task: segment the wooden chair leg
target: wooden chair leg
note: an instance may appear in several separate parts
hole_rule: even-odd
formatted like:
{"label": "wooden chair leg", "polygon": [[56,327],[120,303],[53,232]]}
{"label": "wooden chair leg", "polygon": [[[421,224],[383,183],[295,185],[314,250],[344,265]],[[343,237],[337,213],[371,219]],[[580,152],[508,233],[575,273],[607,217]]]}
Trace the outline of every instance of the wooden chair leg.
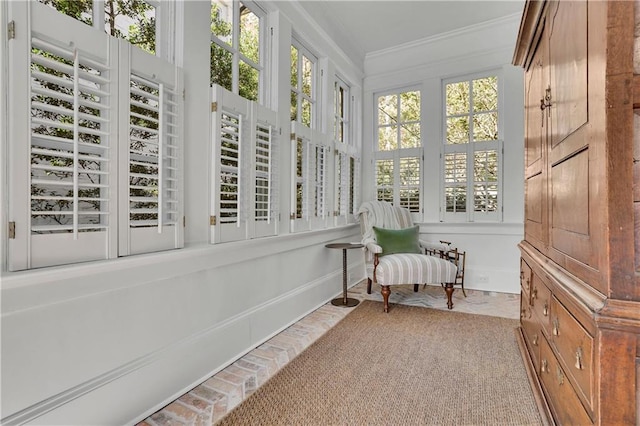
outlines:
{"label": "wooden chair leg", "polygon": [[367,294],[371,294],[372,282],[372,281],[369,277],[367,280]]}
{"label": "wooden chair leg", "polygon": [[447,296],[447,305],[448,309],[452,309],[453,308],[452,295],[454,291],[454,288],[453,283],[446,283],[444,287],[445,287],[445,292]]}
{"label": "wooden chair leg", "polygon": [[390,288],[388,285],[385,285],[381,286],[381,293],[383,297],[384,305],[384,312],[388,314],[389,306],[388,301],[390,293]]}
{"label": "wooden chair leg", "polygon": [[419,288],[419,284],[414,284],[414,292],[418,292]]}

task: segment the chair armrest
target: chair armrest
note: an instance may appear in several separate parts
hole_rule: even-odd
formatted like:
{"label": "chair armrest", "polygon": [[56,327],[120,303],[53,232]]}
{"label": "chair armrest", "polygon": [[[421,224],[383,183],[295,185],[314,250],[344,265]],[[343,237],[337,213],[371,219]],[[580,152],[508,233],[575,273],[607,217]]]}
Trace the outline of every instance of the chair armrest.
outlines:
{"label": "chair armrest", "polygon": [[371,239],[367,239],[362,242],[366,249],[367,250],[374,254],[377,254],[382,253],[382,247],[377,244],[375,240]]}
{"label": "chair armrest", "polygon": [[432,242],[424,240],[419,240],[420,247],[426,249],[430,251],[436,251],[447,252],[450,248],[448,244],[440,243],[436,242]]}

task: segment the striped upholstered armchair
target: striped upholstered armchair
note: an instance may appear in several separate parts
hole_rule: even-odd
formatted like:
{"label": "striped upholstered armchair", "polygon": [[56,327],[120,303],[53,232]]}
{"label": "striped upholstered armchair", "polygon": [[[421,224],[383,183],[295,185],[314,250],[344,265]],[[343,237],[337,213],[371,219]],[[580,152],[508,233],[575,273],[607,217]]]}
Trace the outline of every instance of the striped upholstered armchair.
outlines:
{"label": "striped upholstered armchair", "polygon": [[362,234],[362,243],[365,247],[365,263],[368,280],[367,293],[371,293],[372,282],[380,285],[384,303],[384,312],[388,312],[388,300],[390,293],[390,286],[395,285],[414,284],[414,291],[418,291],[419,284],[438,283],[443,285],[447,298],[447,305],[450,310],[453,306],[452,297],[458,271],[456,264],[441,257],[428,255],[424,253],[446,252],[449,248],[445,244],[431,243],[418,238],[418,227],[413,225],[410,213],[407,209],[396,207],[387,202],[379,201],[364,202],[356,214]]}

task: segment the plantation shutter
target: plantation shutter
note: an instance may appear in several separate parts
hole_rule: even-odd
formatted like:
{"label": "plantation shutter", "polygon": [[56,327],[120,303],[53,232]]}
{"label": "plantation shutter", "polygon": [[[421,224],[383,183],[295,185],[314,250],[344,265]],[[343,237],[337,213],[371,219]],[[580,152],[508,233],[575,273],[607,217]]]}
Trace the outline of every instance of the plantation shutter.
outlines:
{"label": "plantation shutter", "polygon": [[212,233],[212,241],[216,243],[242,240],[247,238],[247,218],[244,207],[247,203],[244,181],[248,176],[243,170],[246,153],[250,138],[245,136],[248,132],[247,126],[249,113],[249,105],[248,101],[215,84],[213,88],[212,120],[214,180],[212,202]]}
{"label": "plantation shutter", "polygon": [[253,102],[252,119],[252,127],[254,131],[254,139],[253,150],[255,154],[254,173],[253,183],[255,181],[254,194],[254,214],[253,218],[254,226],[252,237],[257,238],[267,236],[277,235],[278,227],[279,200],[278,193],[279,173],[277,165],[278,151],[277,137],[275,135],[277,113]]}
{"label": "plantation shutter", "polygon": [[347,215],[347,223],[351,223],[355,222],[355,214],[360,204],[359,193],[360,195],[360,180],[361,166],[360,159],[355,156],[349,156],[349,201]]}
{"label": "plantation shutter", "polygon": [[114,195],[116,186],[115,164],[115,119],[113,109],[116,96],[117,75],[112,62],[116,56],[117,44],[105,34],[37,2],[10,2],[10,15],[18,27],[9,43],[10,67],[9,77],[10,119],[9,140],[15,142],[11,144],[9,205],[9,220],[15,225],[15,238],[9,239],[9,270],[18,270],[109,258],[115,256],[116,206]]}
{"label": "plantation shutter", "polygon": [[291,153],[292,165],[292,200],[291,207],[292,211],[291,218],[291,232],[309,230],[310,218],[310,194],[312,182],[310,182],[311,134],[311,129],[296,122],[292,122],[291,143],[292,155]]}
{"label": "plantation shutter", "polygon": [[182,179],[182,78],[180,70],[174,65],[120,40],[120,67],[121,73],[120,96],[121,143],[120,154],[121,173],[120,194],[121,205],[127,207],[120,210],[120,256],[183,247]]}
{"label": "plantation shutter", "polygon": [[326,194],[326,160],[328,147],[320,143],[313,143],[311,149],[313,153],[311,160],[309,178],[310,200],[312,204],[312,216],[310,225],[312,229],[324,228],[326,225],[327,214],[326,213],[326,202],[325,198]]}

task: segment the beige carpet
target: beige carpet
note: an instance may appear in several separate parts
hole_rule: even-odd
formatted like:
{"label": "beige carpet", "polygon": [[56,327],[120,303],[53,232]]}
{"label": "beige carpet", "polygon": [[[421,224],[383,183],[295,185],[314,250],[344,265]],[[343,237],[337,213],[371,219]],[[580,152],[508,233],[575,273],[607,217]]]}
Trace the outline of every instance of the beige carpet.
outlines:
{"label": "beige carpet", "polygon": [[383,314],[381,302],[365,301],[221,420],[217,425],[540,425],[540,419],[515,339],[516,320],[393,304],[388,314]]}

